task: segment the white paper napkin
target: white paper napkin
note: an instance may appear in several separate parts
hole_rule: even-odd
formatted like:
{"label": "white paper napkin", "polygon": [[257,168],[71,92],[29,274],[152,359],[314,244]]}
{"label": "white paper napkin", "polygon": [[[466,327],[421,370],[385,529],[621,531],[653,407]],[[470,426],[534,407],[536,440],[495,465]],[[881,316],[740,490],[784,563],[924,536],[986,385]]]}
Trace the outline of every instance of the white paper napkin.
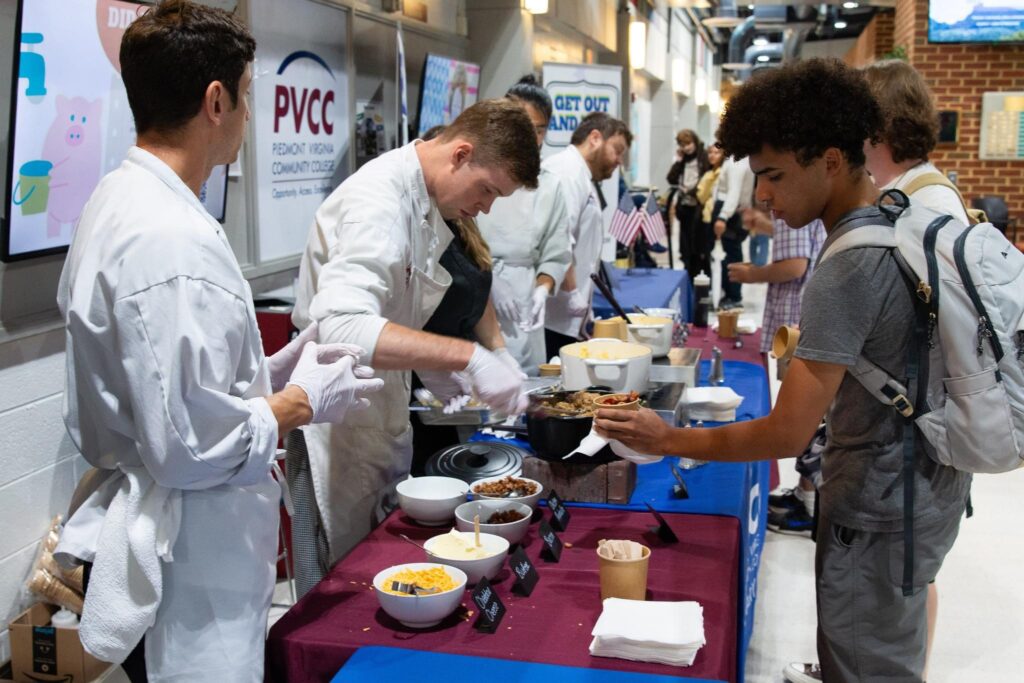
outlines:
{"label": "white paper napkin", "polygon": [[605,446],[610,443],[612,451],[621,458],[640,464],[647,464],[659,462],[663,456],[647,455],[638,453],[616,440],[609,440],[599,435],[593,430],[581,441],[579,447],[572,453],[580,453],[589,456],[593,456]]}
{"label": "white paper napkin", "polygon": [[688,416],[693,420],[724,422],[735,420],[736,410],[743,401],[743,397],[739,395],[729,387],[688,387],[680,399],[680,403],[685,405]]}
{"label": "white paper napkin", "polygon": [[590,647],[591,654],[595,656],[617,657],[637,661],[649,661],[678,666],[690,666],[700,649],[706,642],[704,633],[703,610],[699,603],[690,601],[683,602],[639,601],[610,598],[603,601],[603,611],[592,631],[593,640]]}

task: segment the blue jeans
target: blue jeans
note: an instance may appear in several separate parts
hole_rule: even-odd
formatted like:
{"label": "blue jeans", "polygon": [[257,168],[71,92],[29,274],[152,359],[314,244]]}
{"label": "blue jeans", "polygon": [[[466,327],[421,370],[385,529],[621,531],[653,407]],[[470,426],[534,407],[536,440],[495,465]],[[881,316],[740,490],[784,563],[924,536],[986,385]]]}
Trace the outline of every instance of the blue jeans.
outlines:
{"label": "blue jeans", "polygon": [[767,264],[770,250],[770,238],[766,235],[751,235],[750,248],[750,255],[751,263],[757,266],[763,266]]}

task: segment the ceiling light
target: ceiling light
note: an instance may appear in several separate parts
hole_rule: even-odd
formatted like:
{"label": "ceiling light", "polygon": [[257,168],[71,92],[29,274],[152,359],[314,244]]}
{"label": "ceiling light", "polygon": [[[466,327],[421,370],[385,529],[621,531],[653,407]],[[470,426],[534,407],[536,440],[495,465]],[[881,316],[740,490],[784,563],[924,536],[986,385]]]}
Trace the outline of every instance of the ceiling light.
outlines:
{"label": "ceiling light", "polygon": [[770,61],[770,59],[769,55],[763,54],[757,56],[757,61],[760,62],[766,62]]}
{"label": "ceiling light", "polygon": [[646,24],[640,20],[632,20],[629,26],[629,41],[628,45],[630,66],[634,69],[643,69],[646,64]]}
{"label": "ceiling light", "polygon": [[848,24],[846,21],[836,21],[834,24],[834,28],[838,30],[844,29],[847,28]]}
{"label": "ceiling light", "polygon": [[549,4],[548,0],[524,0],[524,7],[530,14],[546,14],[549,10]]}
{"label": "ceiling light", "polygon": [[708,107],[712,113],[720,113],[721,109],[720,91],[712,89],[708,95]]}
{"label": "ceiling light", "polygon": [[769,44],[768,38],[762,36],[754,38],[752,42],[756,46],[764,46]]}
{"label": "ceiling light", "polygon": [[708,96],[708,86],[706,78],[703,76],[697,76],[696,81],[694,95],[695,102],[698,107],[706,105]]}
{"label": "ceiling light", "polygon": [[842,6],[843,6],[844,9],[855,9],[859,7],[859,4],[856,2],[844,2]]}
{"label": "ceiling light", "polygon": [[747,7],[747,9],[753,11],[755,8],[754,4],[748,4]]}
{"label": "ceiling light", "polygon": [[687,68],[687,63],[680,57],[673,57],[671,67],[672,71],[671,80],[672,88],[675,93],[684,95],[688,95],[689,87],[689,74]]}

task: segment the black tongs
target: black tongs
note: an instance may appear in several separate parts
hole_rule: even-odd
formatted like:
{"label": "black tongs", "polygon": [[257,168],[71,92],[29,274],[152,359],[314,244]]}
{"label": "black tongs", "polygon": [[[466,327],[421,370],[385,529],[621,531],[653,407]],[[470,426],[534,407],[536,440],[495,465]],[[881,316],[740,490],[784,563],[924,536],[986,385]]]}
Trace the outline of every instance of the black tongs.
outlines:
{"label": "black tongs", "polygon": [[633,324],[631,320],[615,298],[610,288],[595,272],[590,275],[592,280],[611,305],[617,314],[629,324]]}

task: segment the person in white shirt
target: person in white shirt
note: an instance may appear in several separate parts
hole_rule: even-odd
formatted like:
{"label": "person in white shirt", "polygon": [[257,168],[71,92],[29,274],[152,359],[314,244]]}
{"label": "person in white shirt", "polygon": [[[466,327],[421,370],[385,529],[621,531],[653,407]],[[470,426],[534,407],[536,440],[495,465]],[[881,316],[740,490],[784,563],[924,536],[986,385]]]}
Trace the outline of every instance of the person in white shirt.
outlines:
{"label": "person in white shirt", "polygon": [[412,435],[408,407],[412,369],[441,402],[463,402],[469,393],[498,412],[513,414],[525,408],[521,371],[509,354],[494,353],[477,343],[422,331],[453,279],[439,262],[453,236],[444,219],[468,219],[489,211],[496,198],[509,196],[521,186],[535,187],[541,166],[533,125],[520,104],[504,99],[481,101],[468,108],[433,140],[418,140],[374,159],[342,183],[318,208],[300,264],[293,321],[300,328],[316,320],[321,341],[351,343],[365,349],[361,359],[379,369],[386,385],[380,394],[371,398],[370,407],[342,425],[314,425],[303,429],[304,445],[289,443],[289,481],[293,472],[307,472],[298,487],[313,494],[297,501],[293,532],[294,544],[315,545],[316,560],[302,566],[300,590],[305,590],[397,506],[396,484],[409,474],[412,457]]}
{"label": "person in white shirt", "polygon": [[720,239],[725,255],[722,264],[722,280],[723,297],[718,308],[727,309],[740,306],[742,301],[741,283],[730,279],[729,274],[729,264],[743,262],[742,245],[748,234],[743,226],[742,215],[743,209],[750,208],[754,185],[754,176],[750,168],[749,160],[727,158],[724,162],[716,185],[713,230],[716,238]]}
{"label": "person in white shirt", "polygon": [[560,347],[579,340],[589,317],[593,286],[590,275],[597,272],[605,230],[601,208],[594,184],[611,177],[615,169],[621,164],[632,141],[632,135],[625,123],[602,112],[595,112],[584,117],[574,132],[566,149],[544,160],[541,185],[550,185],[554,190],[538,194],[550,198],[550,203],[538,200],[535,211],[538,220],[549,221],[564,209],[564,228],[568,234],[573,257],[558,293],[548,299],[545,324],[547,356],[557,355]]}
{"label": "person in white shirt", "polygon": [[144,13],[125,31],[120,50],[121,71],[139,137],[121,166],[102,179],[83,210],[61,277],[58,300],[66,325],[66,382],[64,420],[72,440],[94,469],[83,478],[56,554],[62,563],[85,562],[88,576],[80,632],[85,649],[102,661],[122,663],[132,681],[263,681],[265,624],[273,589],[281,490],[271,475],[279,435],[308,422],[339,421],[382,383],[356,364],[359,348],[315,345],[315,327],[271,358],[264,357],[250,290],[220,225],[204,209],[197,196],[213,167],[236,160],[249,116],[247,101],[255,43],[245,27],[228,13],[182,0],[169,0]]}
{"label": "person in white shirt", "polygon": [[[564,227],[564,202],[560,196],[549,196],[558,189],[556,184],[543,182],[543,169],[538,192],[520,188],[511,197],[496,199],[489,214],[479,216],[477,222],[494,258],[491,298],[508,350],[528,375],[537,375],[539,364],[546,362],[544,340],[544,325],[547,300],[559,287],[570,262],[569,236]],[[542,145],[552,111],[551,98],[532,75],[527,75],[510,88],[505,97],[521,103],[534,125],[537,148]],[[543,207],[558,203],[559,208],[538,213],[533,210],[537,200]]]}

